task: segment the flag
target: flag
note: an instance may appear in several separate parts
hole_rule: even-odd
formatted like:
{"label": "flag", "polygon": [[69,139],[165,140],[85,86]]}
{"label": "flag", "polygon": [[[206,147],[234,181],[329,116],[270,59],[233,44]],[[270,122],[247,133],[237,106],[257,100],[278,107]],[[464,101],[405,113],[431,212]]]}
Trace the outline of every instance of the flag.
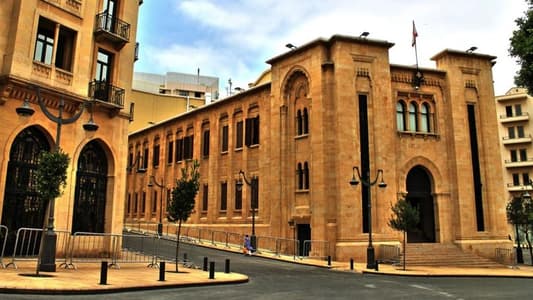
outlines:
{"label": "flag", "polygon": [[416,29],[414,20],[413,19],[412,34],[412,46],[413,48],[416,44],[416,39],[418,36],[417,30]]}

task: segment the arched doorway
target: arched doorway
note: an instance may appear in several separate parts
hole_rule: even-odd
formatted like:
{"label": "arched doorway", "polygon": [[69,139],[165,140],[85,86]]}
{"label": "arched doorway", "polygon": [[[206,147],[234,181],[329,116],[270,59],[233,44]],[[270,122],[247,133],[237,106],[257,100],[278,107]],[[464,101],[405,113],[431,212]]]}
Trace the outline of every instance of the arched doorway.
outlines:
{"label": "arched doorway", "polygon": [[430,177],[426,169],[420,166],[416,166],[409,171],[406,181],[407,191],[406,200],[413,206],[418,208],[420,215],[420,221],[416,230],[407,232],[407,241],[411,243],[424,242],[436,242],[434,206],[432,194],[432,185]]}
{"label": "arched doorway", "polygon": [[74,207],[72,232],[91,232],[104,233],[106,198],[108,165],[107,164],[107,156],[99,143],[95,141],[90,141],[82,150],[78,162],[78,166],[76,178],[76,186]]}
{"label": "arched doorway", "polygon": [[6,247],[7,254],[10,254],[13,249],[17,230],[22,227],[37,228],[42,228],[43,226],[45,211],[45,204],[35,187],[35,173],[39,160],[40,153],[43,151],[50,151],[51,147],[44,133],[36,127],[32,126],[25,129],[16,136],[10,150],[6,180],[2,214],[2,224],[8,227],[9,232]]}

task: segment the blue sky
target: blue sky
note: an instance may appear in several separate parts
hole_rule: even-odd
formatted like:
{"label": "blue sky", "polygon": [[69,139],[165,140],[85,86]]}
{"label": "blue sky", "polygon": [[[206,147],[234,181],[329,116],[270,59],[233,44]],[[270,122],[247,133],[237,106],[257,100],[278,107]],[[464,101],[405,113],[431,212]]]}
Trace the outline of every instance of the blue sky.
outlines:
{"label": "blue sky", "polygon": [[465,50],[473,46],[479,47],[476,52],[497,56],[497,63],[493,68],[493,72],[496,95],[501,95],[513,86],[513,78],[518,68],[513,58],[508,56],[509,40],[515,27],[515,19],[522,16],[527,7],[525,0],[457,0],[439,1],[417,0],[244,0],[149,0],[140,5],[137,39],[140,44],[140,58],[135,64],[135,72],[164,73],[168,71],[196,74],[199,67],[201,75],[219,76],[221,96],[225,96],[225,91],[230,77],[234,87],[246,87],[270,66],[264,61],[287,51],[286,44],[301,45],[320,37],[328,38],[334,34],[340,34],[357,36],[364,31],[370,32],[369,38],[385,40],[396,44],[390,51],[390,63],[408,65],[415,64],[414,50],[411,45],[413,19],[419,35],[417,40],[419,64],[423,67],[436,68],[430,57],[446,48]]}

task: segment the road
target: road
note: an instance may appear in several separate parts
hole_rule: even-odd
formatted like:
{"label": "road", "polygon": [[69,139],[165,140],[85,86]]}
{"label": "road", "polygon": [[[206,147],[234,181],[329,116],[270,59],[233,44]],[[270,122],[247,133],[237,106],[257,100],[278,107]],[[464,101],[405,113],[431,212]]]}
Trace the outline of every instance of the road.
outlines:
{"label": "road", "polygon": [[[250,282],[243,284],[141,291],[99,295],[38,296],[34,295],[0,295],[0,299],[125,299],[129,300],[170,299],[207,299],[256,300],[267,299],[271,300],[316,299],[477,299],[530,299],[533,292],[532,279],[494,278],[436,277],[410,277],[360,274],[349,272],[342,272],[267,259],[194,246],[183,243],[180,252],[188,254],[188,258],[201,267],[205,256],[211,261],[215,261],[217,271],[223,271],[225,259],[230,259],[232,272],[244,273],[250,277]],[[169,243],[166,251],[174,254],[173,244]]]}

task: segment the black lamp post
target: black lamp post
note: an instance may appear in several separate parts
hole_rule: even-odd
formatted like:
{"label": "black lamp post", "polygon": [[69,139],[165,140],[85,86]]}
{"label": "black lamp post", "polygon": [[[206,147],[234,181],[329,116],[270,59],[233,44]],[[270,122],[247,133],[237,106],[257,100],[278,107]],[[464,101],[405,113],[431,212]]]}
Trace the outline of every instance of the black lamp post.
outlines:
{"label": "black lamp post", "polygon": [[158,183],[155,178],[156,177],[152,175],[149,180],[148,187],[152,187],[155,185],[160,188],[161,188],[159,206],[159,221],[158,225],[157,230],[159,236],[162,236],[163,230],[162,218],[163,204],[163,198],[164,184],[164,180],[162,180],[162,183]]}
{"label": "black lamp post", "polygon": [[[521,194],[522,204],[521,202],[524,212],[525,210],[526,216],[528,216],[532,207],[532,198],[528,191],[527,190],[527,186],[529,186],[533,187],[533,183],[531,179],[527,182],[525,192]],[[516,261],[519,265],[524,263],[523,254],[520,242],[519,228],[519,224],[515,224],[516,236],[517,247],[516,250]],[[528,226],[527,222],[525,225]],[[526,223],[527,221],[527,217],[526,218]]]}
{"label": "black lamp post", "polygon": [[[65,105],[63,97],[59,99],[58,115],[54,116],[48,109],[42,99],[40,92],[40,88],[36,85],[37,102],[42,111],[47,118],[57,124],[55,146],[54,150],[59,152],[60,144],[61,130],[62,126],[76,122],[82,114],[86,105],[90,105],[90,117],[88,122],[83,125],[84,130],[92,132],[96,131],[98,129],[98,125],[94,123],[93,119],[92,102],[87,102],[81,105],[80,106],[80,110],[70,118],[63,118],[63,113]],[[39,252],[39,263],[38,270],[48,272],[56,272],[55,260],[57,236],[54,230],[54,219],[55,199],[50,199],[48,205],[48,218],[46,230],[41,239],[41,248]],[[24,117],[29,117],[33,115],[35,111],[29,104],[29,100],[25,99],[22,106],[16,108],[17,114]]]}
{"label": "black lamp post", "polygon": [[254,174],[250,182],[247,178],[244,171],[240,170],[239,175],[240,175],[239,179],[236,184],[239,191],[242,191],[243,181],[249,186],[251,187],[251,199],[252,221],[252,230],[250,238],[250,243],[255,252],[257,249],[257,241],[255,233],[255,212],[257,208],[258,201],[257,196],[258,196],[257,185],[258,180]]}
{"label": "black lamp post", "polygon": [[[367,259],[367,269],[375,269],[375,253],[374,248],[372,244],[372,231],[371,192],[371,186],[375,185],[381,176],[381,180],[378,184],[378,187],[383,188],[387,186],[383,179],[383,169],[378,169],[375,179],[371,181],[370,175],[370,171],[368,171],[362,176],[357,166],[354,166],[352,172],[353,170],[353,178],[349,181],[350,185],[355,186],[360,182],[367,187],[368,193],[368,236]],[[356,173],[358,178],[356,180]]]}

